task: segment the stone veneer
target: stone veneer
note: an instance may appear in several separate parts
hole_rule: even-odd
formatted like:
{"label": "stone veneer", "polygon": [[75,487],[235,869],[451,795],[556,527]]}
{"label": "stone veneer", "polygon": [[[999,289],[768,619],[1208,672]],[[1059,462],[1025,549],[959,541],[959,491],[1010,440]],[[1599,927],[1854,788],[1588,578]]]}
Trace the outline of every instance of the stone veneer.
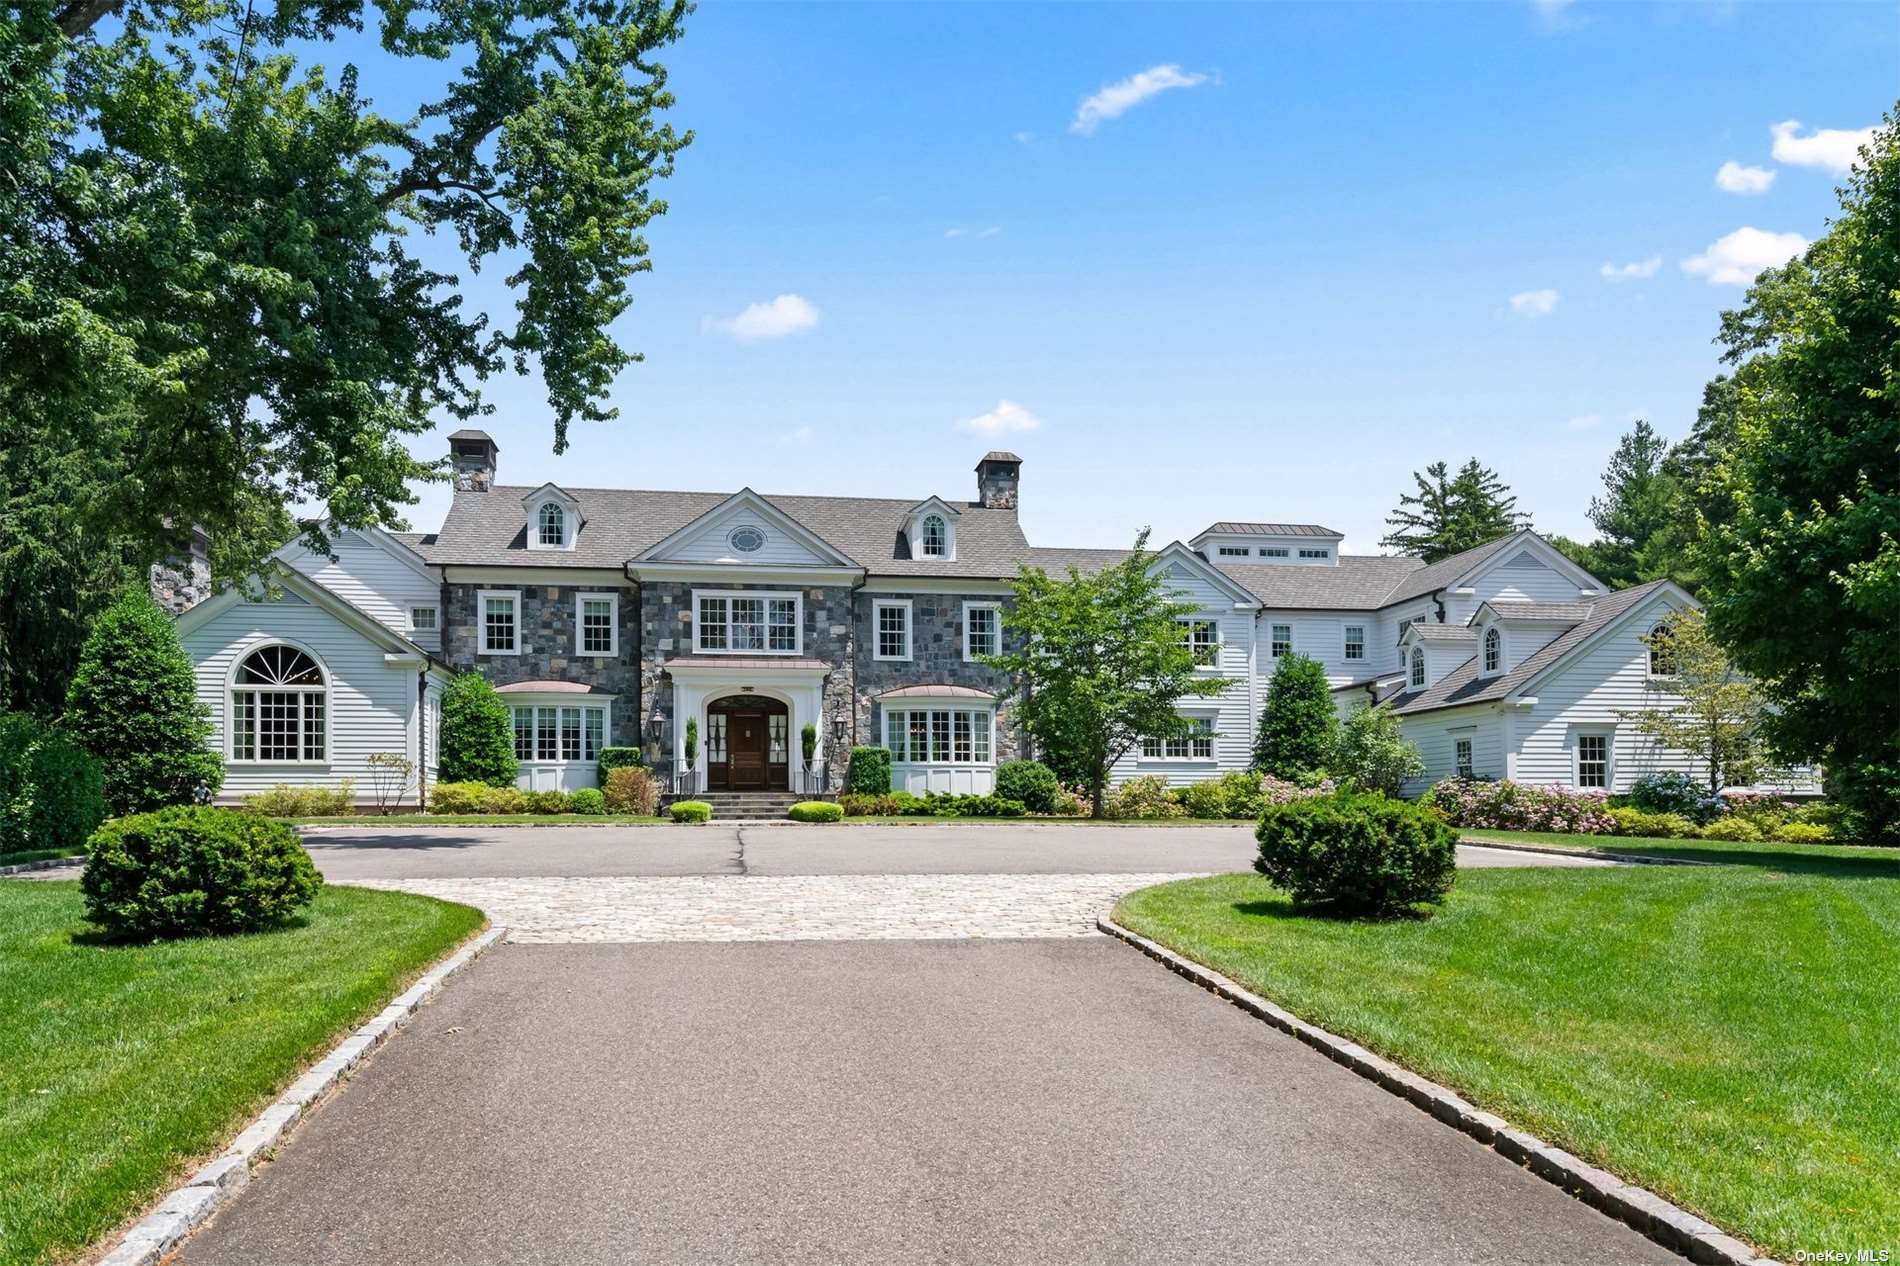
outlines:
{"label": "stone veneer", "polygon": [[[636,662],[639,602],[632,587],[597,584],[481,584],[447,583],[443,587],[443,656],[456,671],[478,667],[496,687],[531,679],[576,682],[618,695],[611,708],[610,742],[615,745],[640,744],[638,718],[640,676]],[[620,597],[618,654],[609,658],[576,654],[576,593],[617,592]],[[521,594],[519,641],[521,652],[515,656],[478,654],[479,620],[476,597],[481,590],[513,591]]]}
{"label": "stone veneer", "polygon": [[[968,602],[993,602],[1005,607],[1009,601],[994,594],[882,593],[859,593],[855,601],[859,651],[856,666],[855,715],[857,744],[874,745],[881,742],[876,697],[886,691],[904,686],[945,684],[976,688],[1001,698],[1011,685],[1006,675],[987,665],[963,659],[963,603]],[[904,662],[874,659],[875,601],[879,599],[907,601],[911,604],[911,659]],[[994,736],[996,763],[1015,758],[1022,749],[1021,735],[1008,723],[1007,708],[1000,707]]]}

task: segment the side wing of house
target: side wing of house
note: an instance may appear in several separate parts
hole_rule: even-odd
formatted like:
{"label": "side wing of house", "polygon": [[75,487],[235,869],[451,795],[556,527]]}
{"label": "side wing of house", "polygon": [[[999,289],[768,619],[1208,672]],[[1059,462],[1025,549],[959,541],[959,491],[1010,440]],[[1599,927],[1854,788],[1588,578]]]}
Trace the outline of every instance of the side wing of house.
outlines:
{"label": "side wing of house", "polygon": [[1507,720],[1494,705],[1478,705],[1470,708],[1446,710],[1404,720],[1402,735],[1416,746],[1426,766],[1420,776],[1403,785],[1402,795],[1418,796],[1439,781],[1459,776],[1495,779],[1507,778]]}
{"label": "side wing of house", "polygon": [[419,558],[409,557],[406,545],[384,535],[341,530],[331,538],[332,557],[312,551],[299,540],[285,547],[278,556],[284,563],[321,584],[364,613],[432,653],[442,650],[441,582]]}
{"label": "side wing of house", "polygon": [[[213,726],[212,743],[226,762],[219,803],[238,803],[245,795],[280,785],[337,789],[350,780],[358,805],[375,802],[371,753],[396,753],[427,768],[435,758],[433,725],[425,725],[425,674],[431,673],[427,658],[365,616],[355,615],[312,583],[291,576],[277,597],[230,592],[192,609],[179,619],[181,640],[194,665],[198,698],[208,709]],[[402,801],[413,805],[417,795],[412,778]]]}

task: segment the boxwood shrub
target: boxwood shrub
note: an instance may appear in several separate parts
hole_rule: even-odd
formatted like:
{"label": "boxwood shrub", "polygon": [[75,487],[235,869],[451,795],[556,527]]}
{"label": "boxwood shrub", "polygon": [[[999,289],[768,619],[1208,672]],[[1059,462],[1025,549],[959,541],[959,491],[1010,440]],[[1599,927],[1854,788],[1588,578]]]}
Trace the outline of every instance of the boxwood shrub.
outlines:
{"label": "boxwood shrub", "polygon": [[1441,902],[1454,881],[1457,832],[1428,810],[1378,794],[1343,790],[1265,808],[1256,835],[1260,845],[1254,868],[1292,896],[1295,906],[1326,906],[1345,913],[1387,918],[1407,911],[1417,904]]}
{"label": "boxwood shrub", "polygon": [[280,822],[255,814],[201,806],[180,806],[108,821],[93,834],[81,883],[89,919],[119,938],[142,939],[256,931],[277,925],[314,899],[323,882],[294,830]]}
{"label": "boxwood shrub", "polygon": [[707,802],[687,800],[676,802],[670,806],[670,816],[675,823],[705,823],[713,817],[713,806]]}
{"label": "boxwood shrub", "polygon": [[574,791],[569,797],[569,810],[575,814],[591,816],[605,815],[608,811],[605,796],[601,790],[594,788],[584,788]]}
{"label": "boxwood shrub", "polygon": [[46,850],[75,850],[80,848],[106,815],[102,773],[96,761],[71,734],[27,714],[0,714],[0,854]]}
{"label": "boxwood shrub", "polygon": [[1023,803],[1028,812],[1043,814],[1055,813],[1061,790],[1056,774],[1038,760],[1015,760],[1002,763],[997,768],[994,781],[994,795]]}
{"label": "boxwood shrub", "polygon": [[891,793],[891,757],[888,749],[880,746],[855,746],[850,751],[843,791],[857,794],[882,795]]}
{"label": "boxwood shrub", "polygon": [[807,801],[796,803],[790,807],[789,816],[792,821],[808,823],[826,823],[840,821],[844,816],[844,808],[836,803],[824,801]]}

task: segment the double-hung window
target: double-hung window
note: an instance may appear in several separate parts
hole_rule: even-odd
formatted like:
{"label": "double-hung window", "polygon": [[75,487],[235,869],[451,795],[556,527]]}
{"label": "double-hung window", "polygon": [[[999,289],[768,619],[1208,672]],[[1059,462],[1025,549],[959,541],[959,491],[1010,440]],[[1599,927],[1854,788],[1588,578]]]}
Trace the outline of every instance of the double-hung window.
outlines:
{"label": "double-hung window", "polygon": [[1201,667],[1215,666],[1218,661],[1220,642],[1218,621],[1210,619],[1180,619],[1179,623],[1183,630],[1183,643],[1191,652],[1195,665]]}
{"label": "double-hung window", "polygon": [[910,600],[886,600],[873,600],[874,634],[873,659],[884,661],[905,661],[911,659],[911,621],[912,609]]}
{"label": "double-hung window", "polygon": [[524,704],[512,706],[514,751],[517,759],[525,762],[594,761],[606,743],[607,725],[607,704],[578,705]]}
{"label": "double-hung window", "polygon": [[1454,742],[1454,773],[1457,778],[1469,779],[1474,776],[1473,741],[1471,737],[1457,737]]}
{"label": "double-hung window", "polygon": [[518,591],[480,591],[478,594],[480,653],[488,655],[515,655],[520,653],[520,595]]}
{"label": "double-hung window", "polygon": [[433,634],[439,630],[438,607],[431,605],[412,607],[410,611],[410,628],[413,633]]}
{"label": "double-hung window", "polygon": [[1270,626],[1270,657],[1277,659],[1291,653],[1293,649],[1293,633],[1291,624],[1275,623]]}
{"label": "double-hung window", "polygon": [[1001,649],[1000,618],[1000,607],[993,603],[965,603],[963,607],[964,619],[964,661],[974,661],[982,656],[999,654]]}
{"label": "double-hung window", "polygon": [[617,655],[618,597],[610,593],[581,593],[576,596],[576,654],[587,657],[603,657]]}
{"label": "double-hung window", "polygon": [[1609,788],[1612,768],[1610,736],[1602,733],[1585,733],[1577,736],[1576,745],[1577,771],[1577,786],[1581,788],[1596,788],[1605,789]]}
{"label": "double-hung window", "polygon": [[1214,731],[1212,718],[1199,717],[1190,719],[1188,731],[1184,734],[1160,738],[1150,736],[1143,738],[1142,751],[1144,759],[1185,760],[1213,760]]}
{"label": "double-hung window", "polygon": [[1346,625],[1344,629],[1344,659],[1349,660],[1363,660],[1365,656],[1365,626]]}
{"label": "double-hung window", "polygon": [[993,711],[986,709],[890,709],[883,712],[884,739],[894,762],[910,764],[990,764],[992,751]]}
{"label": "double-hung window", "polygon": [[799,595],[724,591],[695,591],[695,649],[702,653],[729,654],[795,654],[799,652],[802,605]]}

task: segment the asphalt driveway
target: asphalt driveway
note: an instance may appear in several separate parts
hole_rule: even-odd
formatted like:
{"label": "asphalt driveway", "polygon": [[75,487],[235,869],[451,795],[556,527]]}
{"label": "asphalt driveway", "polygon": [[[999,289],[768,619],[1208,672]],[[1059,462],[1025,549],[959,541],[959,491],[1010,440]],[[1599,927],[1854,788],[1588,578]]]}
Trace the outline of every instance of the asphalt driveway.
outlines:
{"label": "asphalt driveway", "polygon": [[729,1262],[1134,1262],[1657,1263],[1672,1255],[1451,1129],[1114,942],[1103,939],[498,947],[444,993],[293,1135],[224,1213],[185,1246],[190,1264]]}

